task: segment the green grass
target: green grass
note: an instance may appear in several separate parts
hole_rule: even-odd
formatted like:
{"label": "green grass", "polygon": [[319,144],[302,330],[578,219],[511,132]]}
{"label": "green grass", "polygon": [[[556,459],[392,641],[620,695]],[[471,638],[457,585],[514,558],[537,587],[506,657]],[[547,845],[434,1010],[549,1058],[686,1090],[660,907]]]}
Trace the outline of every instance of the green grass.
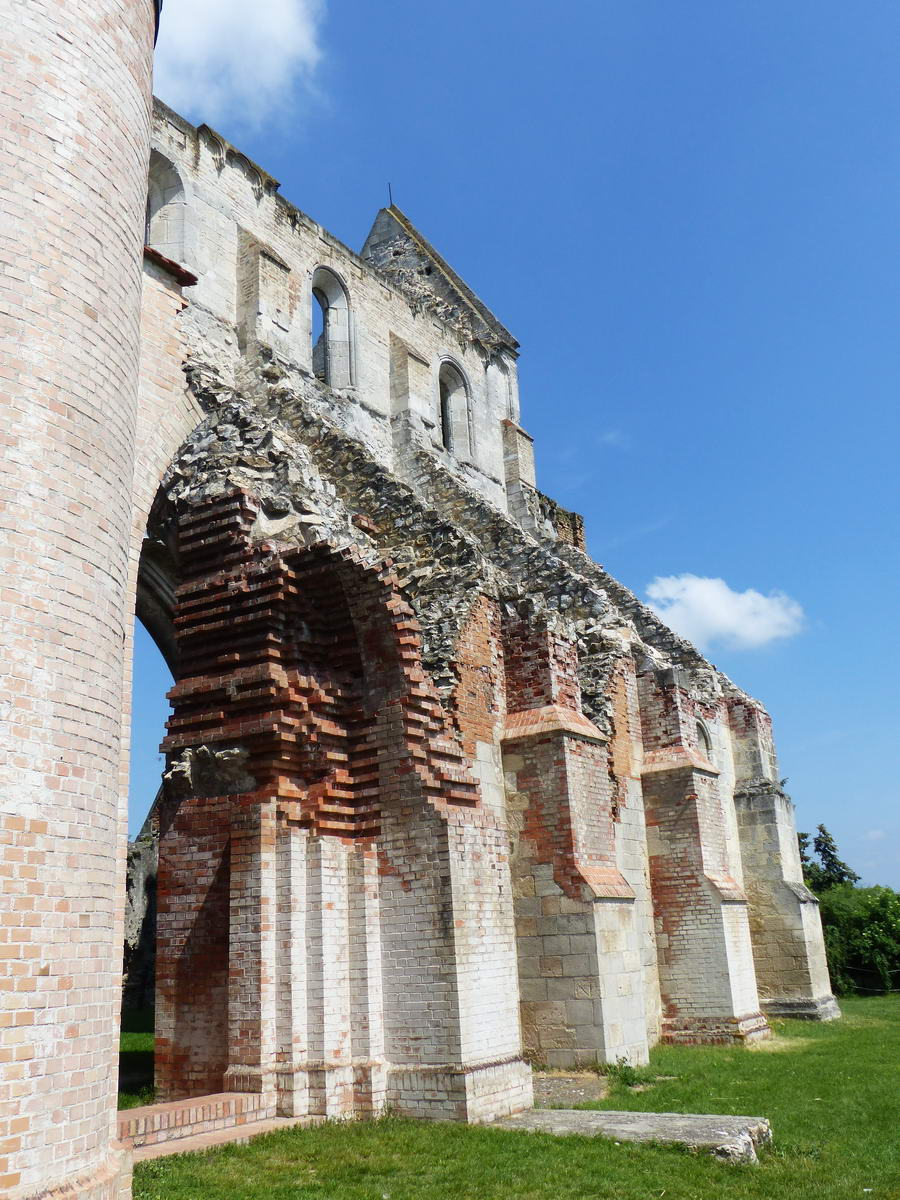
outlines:
{"label": "green grass", "polygon": [[844,1001],[845,1020],[827,1025],[778,1021],[773,1049],[667,1047],[654,1050],[651,1066],[657,1074],[677,1076],[635,1093],[613,1073],[609,1099],[582,1107],[767,1115],[774,1127],[775,1145],[756,1166],[730,1166],[672,1147],[620,1145],[604,1139],[560,1138],[446,1124],[428,1124],[392,1118],[279,1132],[244,1146],[231,1146],[202,1155],[180,1155],[135,1167],[134,1200],[445,1200],[781,1200],[900,1200],[900,1098],[897,1084],[900,1059],[900,997]]}
{"label": "green grass", "polygon": [[154,1066],[154,1040],[152,1011],[123,1013],[120,1041],[118,1109],[126,1109],[153,1103],[155,1098],[153,1082]]}

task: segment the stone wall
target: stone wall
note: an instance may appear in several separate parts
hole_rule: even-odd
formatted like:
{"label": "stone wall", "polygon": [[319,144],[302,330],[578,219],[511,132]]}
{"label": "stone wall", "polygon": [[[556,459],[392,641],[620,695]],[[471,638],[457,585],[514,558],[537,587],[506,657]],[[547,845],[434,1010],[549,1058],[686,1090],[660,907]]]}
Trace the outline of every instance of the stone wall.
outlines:
{"label": "stone wall", "polygon": [[[516,371],[517,342],[493,319],[490,339],[474,298],[427,243],[416,241],[416,268],[393,269],[401,260],[373,235],[360,257],[278,194],[276,182],[206,125],[196,129],[158,103],[154,139],[159,163],[182,180],[187,210],[182,261],[200,277],[190,296],[203,327],[203,354],[230,377],[239,371],[242,355],[261,342],[279,357],[312,375],[313,276],[324,268],[338,281],[349,302],[349,373],[334,388],[355,401],[353,424],[385,464],[405,474],[410,445],[423,444],[444,459],[448,469],[498,504],[505,505],[502,421],[518,410]],[[471,437],[468,451],[460,458],[442,449],[439,374],[442,363],[453,363],[465,379]],[[385,210],[376,221],[408,245],[417,235],[397,210]],[[383,267],[386,256],[392,269],[374,269],[372,262]],[[482,336],[473,340],[473,322]]]}

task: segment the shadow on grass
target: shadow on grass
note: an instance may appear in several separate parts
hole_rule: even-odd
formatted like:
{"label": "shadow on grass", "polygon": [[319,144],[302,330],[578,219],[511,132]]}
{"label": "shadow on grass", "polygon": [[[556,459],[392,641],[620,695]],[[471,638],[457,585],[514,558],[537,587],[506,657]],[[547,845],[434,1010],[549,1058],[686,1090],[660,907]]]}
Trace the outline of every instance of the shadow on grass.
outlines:
{"label": "shadow on grass", "polygon": [[153,1008],[146,1008],[137,1010],[121,1010],[121,1033],[154,1033],[155,1012]]}
{"label": "shadow on grass", "polygon": [[152,1010],[143,1010],[135,1012],[123,1012],[121,1030],[119,1062],[119,1086],[118,1109],[125,1109],[153,1103],[155,1099],[154,1082],[154,1015]]}

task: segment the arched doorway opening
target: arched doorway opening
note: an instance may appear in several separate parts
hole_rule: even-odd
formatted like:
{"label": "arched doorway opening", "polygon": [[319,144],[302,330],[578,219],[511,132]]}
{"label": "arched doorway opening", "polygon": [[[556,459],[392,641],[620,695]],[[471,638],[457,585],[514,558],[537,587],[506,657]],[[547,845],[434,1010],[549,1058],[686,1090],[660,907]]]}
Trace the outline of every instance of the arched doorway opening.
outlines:
{"label": "arched doorway opening", "polygon": [[154,1043],[156,927],[156,889],[158,858],[158,810],[165,759],[160,749],[171,710],[167,695],[174,682],[176,648],[172,616],[175,582],[174,565],[164,546],[146,539],[141,555],[135,613],[131,683],[127,874],[123,953],[122,1036],[120,1055],[120,1108],[154,1101]]}

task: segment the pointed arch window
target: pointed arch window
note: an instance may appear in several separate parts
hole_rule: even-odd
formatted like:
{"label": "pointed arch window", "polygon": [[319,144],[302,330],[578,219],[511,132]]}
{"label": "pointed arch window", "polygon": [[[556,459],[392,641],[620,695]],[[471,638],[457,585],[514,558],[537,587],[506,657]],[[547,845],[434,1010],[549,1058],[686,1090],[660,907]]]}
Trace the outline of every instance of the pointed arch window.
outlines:
{"label": "pointed arch window", "polygon": [[175,263],[184,264],[186,260],[186,195],[182,180],[174,165],[155,149],[151,154],[148,178],[148,189],[146,213],[145,244]]}
{"label": "pointed arch window", "polygon": [[696,732],[698,749],[708,760],[712,761],[712,741],[711,736],[707,727],[703,721],[697,719],[696,724]]}

